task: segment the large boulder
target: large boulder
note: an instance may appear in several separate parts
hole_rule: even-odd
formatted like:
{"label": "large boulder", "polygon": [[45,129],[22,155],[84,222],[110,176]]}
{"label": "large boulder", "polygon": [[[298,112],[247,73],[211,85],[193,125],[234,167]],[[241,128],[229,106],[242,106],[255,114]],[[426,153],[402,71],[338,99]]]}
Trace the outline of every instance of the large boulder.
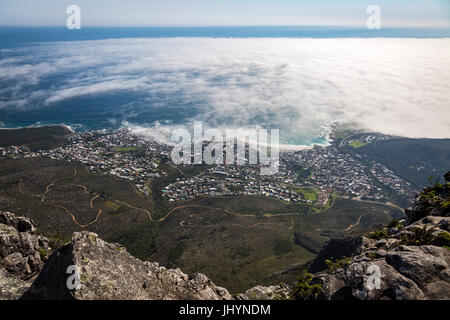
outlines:
{"label": "large boulder", "polygon": [[34,233],[36,229],[31,219],[24,217],[16,217],[13,213],[7,212],[0,212],[0,224],[8,225],[13,227],[19,232],[27,232]]}
{"label": "large boulder", "polygon": [[232,298],[226,289],[216,286],[208,277],[199,273],[189,276],[178,269],[167,269],[160,266],[156,263],[144,262],[132,256],[120,245],[106,242],[99,238],[97,234],[84,231],[73,234],[71,243],[61,248],[51,256],[41,272],[28,291],[23,295],[22,299],[75,299],[86,300],[109,299],[118,300],[186,299],[203,300],[201,299],[215,300]]}
{"label": "large boulder", "polygon": [[0,212],[0,299],[19,299],[22,294],[30,287],[32,278],[36,276],[42,268],[45,260],[51,252],[51,250],[48,244],[48,239],[40,235],[35,234],[36,228],[30,219],[23,217],[17,217],[13,214],[9,212]]}
{"label": "large boulder", "polygon": [[[409,245],[401,245],[401,241],[394,237],[378,240],[375,244],[361,251],[359,255],[354,257],[347,266],[325,273],[317,274],[312,281],[322,286],[322,298],[328,300],[339,300],[352,299],[367,300],[390,299],[400,300],[445,299],[450,298],[450,251],[446,248],[430,245],[413,246]],[[375,270],[379,275],[379,286],[373,286],[373,278]]]}
{"label": "large boulder", "polygon": [[[348,300],[352,299],[359,300],[377,300],[381,299],[410,300],[424,299],[424,295],[420,288],[411,280],[400,274],[391,266],[382,259],[372,261],[364,260],[355,261],[346,268],[338,270],[331,274],[322,274],[317,276],[313,279],[314,283],[321,284],[323,289],[323,298],[327,300]],[[372,274],[369,269],[373,266],[378,266],[381,276],[380,287],[375,289],[371,287],[369,278]]]}
{"label": "large boulder", "polygon": [[0,212],[0,265],[14,275],[23,280],[27,280],[36,275],[42,269],[45,260],[51,251],[48,243],[48,239],[40,235],[35,234],[36,227],[30,219],[23,217],[17,217],[13,214],[8,212]]}
{"label": "large boulder", "polygon": [[248,290],[243,294],[238,295],[236,299],[243,300],[279,300],[286,299],[290,296],[291,292],[290,287],[284,284],[268,286],[261,286],[259,285]]}
{"label": "large boulder", "polygon": [[450,250],[440,247],[429,245],[421,246],[400,246],[391,252],[387,253],[385,258],[388,263],[395,268],[397,272],[414,281],[422,290],[428,299],[445,299],[450,297],[450,283],[449,279],[450,269]]}
{"label": "large boulder", "polygon": [[31,285],[30,280],[26,281],[20,279],[11,274],[11,273],[2,267],[0,267],[0,300],[16,300],[20,298],[23,294]]}

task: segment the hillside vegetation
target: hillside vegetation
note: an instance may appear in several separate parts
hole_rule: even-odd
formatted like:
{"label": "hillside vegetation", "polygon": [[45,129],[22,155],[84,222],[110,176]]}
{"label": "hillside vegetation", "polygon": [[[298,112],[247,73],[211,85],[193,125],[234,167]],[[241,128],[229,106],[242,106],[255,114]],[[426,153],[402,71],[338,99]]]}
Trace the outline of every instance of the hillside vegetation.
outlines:
{"label": "hillside vegetation", "polygon": [[14,129],[13,135],[10,129],[0,129],[0,147],[4,147],[13,145],[17,146],[24,145],[28,147],[32,150],[47,149],[58,147],[65,142],[65,137],[71,133],[69,129],[63,126],[48,126],[44,127],[31,127],[18,129]]}
{"label": "hillside vegetation", "polygon": [[[269,282],[273,275],[294,265],[302,264],[313,258],[324,241],[338,234],[364,230],[390,219],[390,215],[399,214],[393,208],[383,205],[340,199],[336,199],[332,207],[326,211],[310,214],[308,208],[299,208],[279,200],[260,196],[248,196],[217,198],[202,197],[189,201],[169,203],[157,196],[146,197],[137,191],[129,181],[98,173],[91,173],[84,165],[38,158],[32,159],[0,160],[0,209],[32,218],[40,229],[56,246],[65,242],[73,232],[87,230],[98,233],[105,240],[122,244],[134,255],[142,259],[148,259],[173,267],[182,267],[188,272],[206,272],[217,284],[226,286],[233,292],[243,291],[255,284]],[[344,231],[357,222],[362,210],[368,212],[356,226]],[[166,183],[157,179],[152,183],[153,189]]]}
{"label": "hillside vegetation", "polygon": [[395,172],[400,177],[409,182],[416,188],[420,190],[429,184],[429,178],[439,179],[447,172],[450,167],[450,139],[420,139],[398,138],[395,138],[368,144],[353,150],[361,155],[366,155],[370,160],[374,160],[383,164]]}

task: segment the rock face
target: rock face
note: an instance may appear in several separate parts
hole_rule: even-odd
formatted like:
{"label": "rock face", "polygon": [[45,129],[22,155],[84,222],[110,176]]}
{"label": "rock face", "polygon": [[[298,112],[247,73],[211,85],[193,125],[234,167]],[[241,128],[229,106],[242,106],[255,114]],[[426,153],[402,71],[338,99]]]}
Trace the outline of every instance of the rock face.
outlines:
{"label": "rock face", "polygon": [[[134,300],[161,299],[166,300],[173,299],[216,300],[233,298],[226,289],[216,286],[208,277],[199,273],[189,276],[177,269],[168,269],[161,267],[156,263],[144,262],[132,256],[122,246],[105,242],[94,233],[86,232],[80,232],[73,235],[71,243],[61,248],[52,255],[30,289],[23,295],[22,299],[82,299],[86,300],[105,299],[130,299]],[[79,279],[79,288],[75,288],[78,283],[74,279]],[[76,276],[74,270],[79,270],[79,276]],[[68,283],[73,286],[68,289]]]}
{"label": "rock face", "polygon": [[433,187],[425,188],[417,197],[412,209],[405,209],[406,216],[406,220],[407,224],[413,223],[427,216],[450,216],[450,205],[449,203],[450,195],[450,176],[450,171],[444,176],[447,182],[443,184],[437,184]]}
{"label": "rock face", "polygon": [[18,298],[31,284],[29,280],[34,276],[42,269],[44,262],[51,250],[48,245],[48,239],[42,236],[34,234],[36,228],[30,219],[23,217],[17,217],[13,214],[8,212],[0,212],[0,299],[11,299]]}
{"label": "rock face", "polygon": [[261,286],[257,286],[252,288],[248,290],[243,294],[237,295],[237,300],[266,300],[287,299],[290,295],[290,287],[286,285],[282,284],[281,285],[267,286],[269,287]]}
{"label": "rock face", "polygon": [[[315,277],[313,281],[322,285],[324,298],[328,300],[354,299],[369,300],[385,299],[406,300],[429,299],[450,299],[450,250],[434,246],[399,246],[386,252],[380,252],[379,258],[367,257],[374,252],[369,251],[361,255],[356,256],[347,268],[342,268],[330,274],[321,274]],[[370,278],[376,275],[377,270],[379,270],[379,286],[378,289]]]}
{"label": "rock face", "polygon": [[[414,208],[407,211],[407,221],[399,221],[393,226],[383,229],[383,239],[377,240],[360,237],[353,239],[336,240],[326,243],[317,259],[328,259],[333,251],[332,249],[341,245],[349,244],[347,255],[351,252],[352,259],[346,266],[330,272],[318,274],[312,278],[312,283],[322,285],[322,299],[331,300],[354,299],[366,300],[387,299],[409,300],[424,299],[450,299],[450,236],[449,231],[450,219],[448,211],[449,207],[450,182],[426,189],[418,196]],[[319,265],[317,261],[312,263],[309,267]]]}
{"label": "rock face", "polygon": [[321,271],[327,268],[325,260],[335,260],[340,259],[344,257],[348,257],[352,255],[360,253],[376,241],[363,236],[358,237],[347,237],[340,239],[331,239],[326,241],[319,252],[317,256],[308,266],[308,272],[315,273]]}
{"label": "rock face", "polygon": [[16,300],[20,298],[23,294],[31,285],[32,281],[25,281],[21,280],[10,273],[5,269],[0,267],[0,300]]}

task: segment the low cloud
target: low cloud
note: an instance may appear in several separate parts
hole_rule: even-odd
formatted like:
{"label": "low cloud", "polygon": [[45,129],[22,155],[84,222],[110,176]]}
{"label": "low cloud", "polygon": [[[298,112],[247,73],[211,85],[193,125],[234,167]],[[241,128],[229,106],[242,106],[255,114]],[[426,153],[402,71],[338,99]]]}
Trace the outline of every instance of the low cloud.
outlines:
{"label": "low cloud", "polygon": [[[65,101],[83,96],[105,97],[118,92],[130,92],[130,100],[123,107],[123,118],[112,120],[118,123],[128,120],[127,113],[137,117],[156,108],[170,112],[173,108],[184,109],[185,121],[202,120],[209,126],[280,128],[282,137],[289,143],[311,143],[326,135],[332,122],[350,122],[368,130],[411,137],[450,138],[450,39],[240,39],[173,38],[169,39],[125,39],[45,44],[21,49],[17,58],[0,59],[0,108],[13,109],[36,108],[52,106],[57,107]],[[133,100],[133,93],[140,98]],[[154,123],[147,123],[155,130]]]}

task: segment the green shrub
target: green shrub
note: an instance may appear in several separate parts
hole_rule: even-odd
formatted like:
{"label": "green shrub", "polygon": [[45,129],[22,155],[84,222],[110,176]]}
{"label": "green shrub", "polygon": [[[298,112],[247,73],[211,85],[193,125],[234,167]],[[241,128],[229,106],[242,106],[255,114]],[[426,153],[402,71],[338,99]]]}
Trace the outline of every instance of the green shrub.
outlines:
{"label": "green shrub", "polygon": [[372,239],[379,240],[384,239],[389,237],[387,230],[382,229],[384,230],[379,230],[369,233],[368,237]]}
{"label": "green shrub", "polygon": [[41,259],[42,261],[46,261],[48,257],[48,252],[44,249],[40,248],[38,251]]}
{"label": "green shrub", "polygon": [[387,225],[387,228],[395,228],[400,229],[404,226],[400,223],[400,220],[395,218]]}
{"label": "green shrub", "polygon": [[49,245],[52,250],[55,251],[61,247],[70,243],[71,241],[72,240],[68,238],[64,238],[62,234],[59,232],[58,231],[55,235],[48,237],[49,241]]}
{"label": "green shrub", "polygon": [[426,229],[428,228],[426,226],[422,228],[414,228],[411,233],[406,235],[402,237],[402,244],[409,245],[414,245],[418,246],[423,245],[433,245],[443,247],[450,247],[450,233],[444,231],[440,232],[436,235],[433,234],[435,228]]}
{"label": "green shrub", "polygon": [[450,233],[446,232],[439,232],[437,236],[434,237],[432,245],[433,244],[437,246],[448,247],[450,247]]}
{"label": "green shrub", "polygon": [[305,270],[304,269],[302,275],[298,278],[293,291],[293,295],[294,299],[299,300],[319,300],[323,289],[321,285],[312,283],[312,275]]}
{"label": "green shrub", "polygon": [[372,260],[373,260],[377,257],[376,256],[374,253],[371,253],[367,254],[367,257]]}
{"label": "green shrub", "polygon": [[327,265],[327,272],[331,273],[338,269],[343,268],[351,264],[352,257],[345,257],[345,256],[338,260],[337,259],[334,263],[332,260],[328,260],[328,259],[324,261]]}
{"label": "green shrub", "polygon": [[[284,292],[280,292],[273,295],[273,301],[274,300],[288,300],[290,299],[288,295],[287,296]],[[272,295],[269,294],[269,297],[271,297]]]}
{"label": "green shrub", "polygon": [[411,232],[407,234],[402,237],[402,243],[406,245],[411,245],[418,246],[432,244],[435,237],[433,234],[434,228],[428,229],[427,231],[427,226],[426,226],[422,228],[419,227],[415,228]]}

